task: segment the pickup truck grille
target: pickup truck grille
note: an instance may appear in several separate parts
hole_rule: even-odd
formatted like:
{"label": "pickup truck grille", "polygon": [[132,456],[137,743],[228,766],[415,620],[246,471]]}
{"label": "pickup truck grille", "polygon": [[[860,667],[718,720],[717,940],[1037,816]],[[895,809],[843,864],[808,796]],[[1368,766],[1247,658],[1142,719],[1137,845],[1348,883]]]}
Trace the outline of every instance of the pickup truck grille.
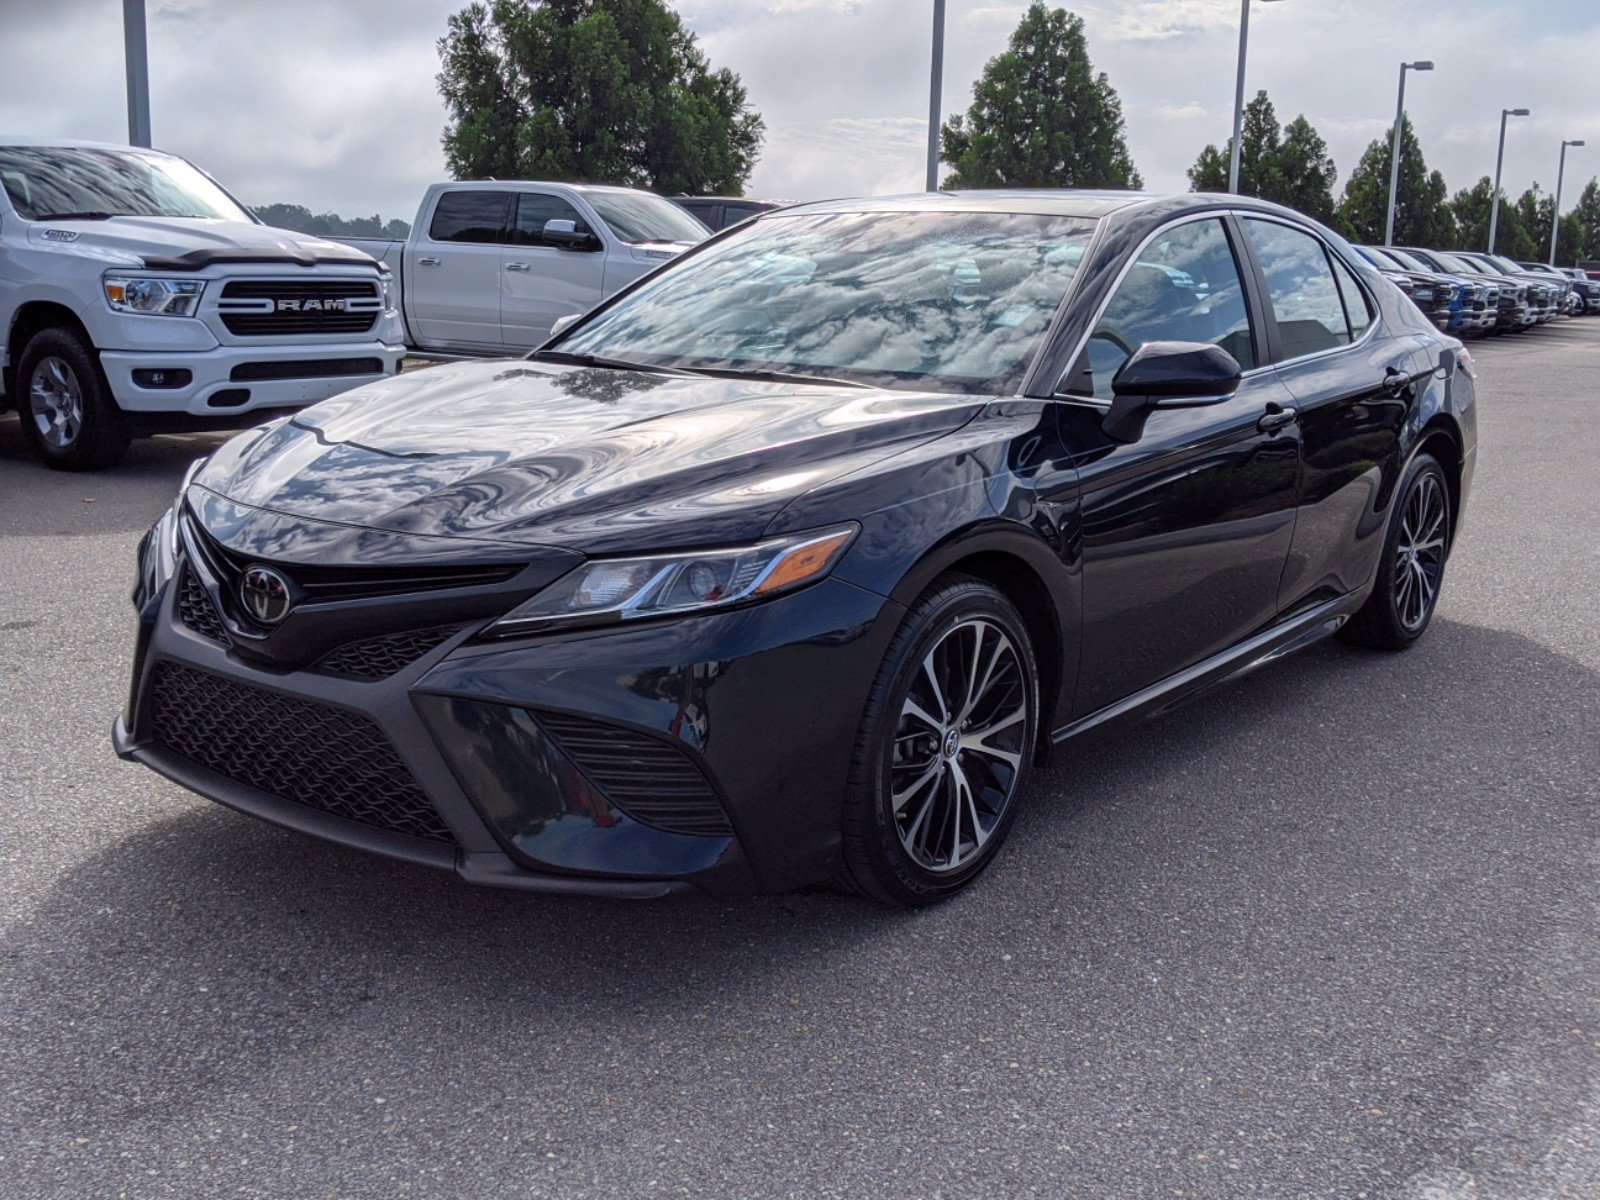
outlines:
{"label": "pickup truck grille", "polygon": [[279,280],[233,280],[225,283],[217,306],[221,320],[230,333],[241,336],[266,336],[302,334],[358,334],[372,330],[383,304],[376,282],[357,280]]}

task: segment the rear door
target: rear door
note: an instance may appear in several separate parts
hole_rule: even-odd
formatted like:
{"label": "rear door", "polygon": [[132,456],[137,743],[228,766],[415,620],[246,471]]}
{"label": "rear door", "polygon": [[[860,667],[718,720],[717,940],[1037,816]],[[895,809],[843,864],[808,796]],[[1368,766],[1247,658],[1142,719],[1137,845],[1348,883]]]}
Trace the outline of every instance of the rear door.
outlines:
{"label": "rear door", "polygon": [[465,188],[441,191],[424,231],[408,246],[404,290],[407,322],[420,345],[431,348],[500,349],[502,244],[506,240],[512,195],[509,191]]}
{"label": "rear door", "polygon": [[[1087,715],[1206,659],[1272,623],[1295,520],[1299,443],[1288,392],[1271,371],[1257,367],[1265,355],[1260,309],[1243,287],[1237,229],[1222,216],[1177,221],[1156,233],[1135,255],[1063,382],[1059,418],[1064,439],[1077,453],[1082,511],[1082,650],[1075,716]],[[1115,443],[1101,431],[1115,372],[1142,343],[1164,339],[1222,345],[1246,370],[1234,395],[1203,407],[1154,409],[1136,443]]]}
{"label": "rear door", "polygon": [[548,340],[554,321],[563,316],[584,313],[602,298],[606,252],[598,235],[589,249],[558,245],[545,237],[544,226],[551,220],[572,221],[579,233],[597,234],[591,222],[566,198],[551,192],[525,191],[517,193],[510,242],[501,253],[500,303],[501,337],[504,347],[526,351]]}
{"label": "rear door", "polygon": [[1280,605],[1287,615],[1360,588],[1375,569],[1381,549],[1388,493],[1394,487],[1399,439],[1418,382],[1428,371],[1412,338],[1390,338],[1375,317],[1377,309],[1354,273],[1331,246],[1305,226],[1253,214],[1240,220],[1270,315],[1269,348],[1280,378],[1293,396],[1303,449],[1299,515],[1283,578]]}

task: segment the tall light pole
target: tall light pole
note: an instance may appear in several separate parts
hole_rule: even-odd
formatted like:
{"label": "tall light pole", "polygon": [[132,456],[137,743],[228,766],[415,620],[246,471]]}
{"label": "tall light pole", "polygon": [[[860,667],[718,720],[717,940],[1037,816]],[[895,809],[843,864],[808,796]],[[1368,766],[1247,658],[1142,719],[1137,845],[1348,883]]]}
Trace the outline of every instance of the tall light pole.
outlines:
{"label": "tall light pole", "polygon": [[1421,60],[1413,63],[1402,63],[1400,67],[1396,118],[1394,126],[1391,153],[1391,163],[1384,245],[1392,247],[1395,220],[1401,145],[1401,134],[1404,117],[1404,99],[1406,75],[1407,70],[1432,71],[1434,67],[1433,61]]}
{"label": "tall light pole", "polygon": [[1527,117],[1531,111],[1523,108],[1502,110],[1494,185],[1492,199],[1487,251],[1491,255],[1494,251],[1497,231],[1498,211],[1500,204],[1500,188],[1507,120],[1509,116]]}
{"label": "tall light pole", "polygon": [[[1251,0],[1241,0],[1240,35],[1236,79],[1236,88],[1229,172],[1228,193],[1238,194],[1241,150],[1240,144],[1244,104],[1245,74],[1248,39],[1248,25]],[[1275,0],[1260,0],[1265,4]]]}
{"label": "tall light pole", "polygon": [[930,97],[927,154],[926,191],[933,192],[938,190],[939,140],[942,117],[941,106],[942,72],[945,14],[945,0],[934,0],[932,56],[930,79]]}
{"label": "tall light pole", "polygon": [[123,0],[127,97],[129,132],[129,143],[134,146],[148,148],[152,145],[150,118],[146,37],[145,0]]}
{"label": "tall light pole", "polygon": [[1565,153],[1568,147],[1581,147],[1585,145],[1584,140],[1564,140],[1561,144],[1557,183],[1555,191],[1552,220],[1552,232],[1549,257],[1549,265],[1554,266],[1556,261],[1560,216],[1560,203],[1564,172]]}

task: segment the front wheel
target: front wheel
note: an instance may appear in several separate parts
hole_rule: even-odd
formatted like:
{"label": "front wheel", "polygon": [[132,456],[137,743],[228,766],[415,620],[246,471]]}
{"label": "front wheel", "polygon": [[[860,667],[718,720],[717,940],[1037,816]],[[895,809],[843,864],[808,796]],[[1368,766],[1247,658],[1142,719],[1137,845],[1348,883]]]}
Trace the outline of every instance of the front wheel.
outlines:
{"label": "front wheel", "polygon": [[893,905],[920,906],[943,900],[965,887],[990,863],[1014,821],[1034,751],[1039,707],[1039,686],[1032,645],[1019,613],[1001,591],[978,579],[953,574],[941,578],[910,608],[886,655],[863,716],[846,797],[843,831],[844,870],[839,881],[849,890]]}
{"label": "front wheel", "polygon": [[126,417],[114,402],[93,351],[77,333],[66,329],[45,329],[29,340],[19,360],[16,379],[19,390],[17,405],[25,439],[48,467],[65,470],[94,470],[111,466],[121,460],[131,440]]}
{"label": "front wheel", "polygon": [[1448,486],[1444,470],[1433,456],[1422,452],[1413,460],[1398,489],[1374,589],[1362,608],[1339,631],[1346,641],[1382,649],[1399,650],[1413,645],[1427,629],[1435,610],[1450,545],[1451,519]]}

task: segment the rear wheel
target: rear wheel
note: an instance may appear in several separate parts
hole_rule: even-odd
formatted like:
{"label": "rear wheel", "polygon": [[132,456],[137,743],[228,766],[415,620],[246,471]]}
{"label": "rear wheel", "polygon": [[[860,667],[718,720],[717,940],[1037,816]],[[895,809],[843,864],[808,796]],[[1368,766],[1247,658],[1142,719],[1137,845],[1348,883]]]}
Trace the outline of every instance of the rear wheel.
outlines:
{"label": "rear wheel", "polygon": [[93,470],[112,466],[122,458],[131,440],[127,420],[115,403],[91,347],[74,331],[59,328],[40,331],[28,342],[20,358],[15,378],[19,393],[16,404],[26,440],[48,467],[65,470]]}
{"label": "rear wheel", "polygon": [[1435,611],[1450,543],[1450,507],[1447,481],[1442,467],[1432,455],[1424,453],[1412,460],[1398,492],[1374,589],[1366,603],[1339,632],[1348,641],[1377,648],[1395,650],[1408,648],[1425,632]]}
{"label": "rear wheel", "polygon": [[969,884],[992,860],[1014,820],[1034,751],[1039,705],[1037,671],[1027,630],[1013,605],[995,587],[974,578],[954,575],[942,577],[908,612],[887,653],[863,716],[846,799],[843,833],[845,867],[839,882],[857,893],[892,904],[919,906],[945,899]]}

